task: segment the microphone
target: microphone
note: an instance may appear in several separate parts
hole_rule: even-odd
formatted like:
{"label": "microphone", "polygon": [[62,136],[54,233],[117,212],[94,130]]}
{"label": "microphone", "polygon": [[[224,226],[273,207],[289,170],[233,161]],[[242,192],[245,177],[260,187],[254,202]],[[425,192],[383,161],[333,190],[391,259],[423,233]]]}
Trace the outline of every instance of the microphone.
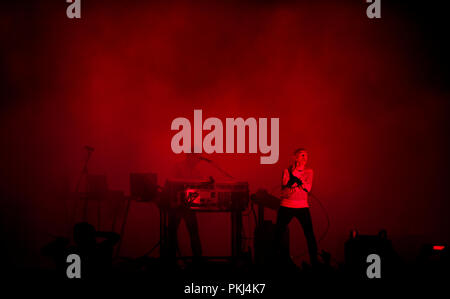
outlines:
{"label": "microphone", "polygon": [[89,152],[93,152],[94,150],[94,148],[90,146],[86,145],[84,148]]}
{"label": "microphone", "polygon": [[298,178],[294,176],[291,176],[287,184],[285,184],[289,187],[293,187],[291,186],[295,184],[296,182],[297,184],[297,186],[301,187],[303,186],[303,182]]}

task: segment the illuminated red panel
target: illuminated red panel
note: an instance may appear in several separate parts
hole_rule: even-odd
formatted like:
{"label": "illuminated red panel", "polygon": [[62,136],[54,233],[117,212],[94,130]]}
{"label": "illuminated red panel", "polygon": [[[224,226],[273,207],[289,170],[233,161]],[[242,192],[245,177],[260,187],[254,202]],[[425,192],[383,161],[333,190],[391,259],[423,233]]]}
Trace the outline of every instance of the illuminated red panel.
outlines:
{"label": "illuminated red panel", "polygon": [[433,245],[433,250],[440,251],[444,250],[445,248],[445,246],[441,245]]}

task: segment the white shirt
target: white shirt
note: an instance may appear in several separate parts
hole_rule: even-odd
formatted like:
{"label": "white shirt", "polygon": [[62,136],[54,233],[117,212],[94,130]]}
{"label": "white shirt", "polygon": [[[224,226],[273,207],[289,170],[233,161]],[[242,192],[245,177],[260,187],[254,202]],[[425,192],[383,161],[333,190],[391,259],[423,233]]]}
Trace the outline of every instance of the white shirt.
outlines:
{"label": "white shirt", "polygon": [[[284,207],[295,208],[309,208],[308,198],[308,194],[302,188],[297,187],[297,183],[292,186],[295,187],[292,193],[290,193],[288,197],[282,198],[280,205]],[[313,177],[313,169],[304,169],[303,171],[293,170],[291,174],[299,178],[303,183],[303,188],[309,191],[311,190]],[[282,186],[285,186],[288,182],[290,177],[289,170],[285,169],[283,173]]]}

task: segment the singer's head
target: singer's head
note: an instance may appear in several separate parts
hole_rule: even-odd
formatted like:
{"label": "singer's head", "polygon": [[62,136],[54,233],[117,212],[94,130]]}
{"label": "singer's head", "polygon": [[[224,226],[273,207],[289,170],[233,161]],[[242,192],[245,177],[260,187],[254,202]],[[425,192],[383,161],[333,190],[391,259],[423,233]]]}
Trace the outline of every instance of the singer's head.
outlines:
{"label": "singer's head", "polygon": [[308,153],[306,149],[304,148],[299,148],[294,151],[294,167],[298,167],[302,170],[305,166],[307,162],[308,158]]}

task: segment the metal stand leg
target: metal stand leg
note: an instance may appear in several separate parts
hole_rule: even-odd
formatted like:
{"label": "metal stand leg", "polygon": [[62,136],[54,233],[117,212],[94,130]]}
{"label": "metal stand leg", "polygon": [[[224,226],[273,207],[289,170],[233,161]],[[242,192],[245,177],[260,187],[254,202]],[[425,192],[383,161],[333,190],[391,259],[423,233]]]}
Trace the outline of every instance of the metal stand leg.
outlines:
{"label": "metal stand leg", "polygon": [[97,216],[97,228],[98,226],[97,230],[99,231],[103,230],[101,228],[101,203],[102,199],[100,195],[98,195],[98,199]]}
{"label": "metal stand leg", "polygon": [[167,251],[168,249],[168,229],[167,225],[168,217],[168,213],[166,209],[160,207],[160,242],[159,240],[160,246],[160,257],[167,257],[168,255]]}
{"label": "metal stand leg", "polygon": [[241,257],[242,238],[241,234],[242,230],[242,213],[239,211],[232,211],[231,214],[232,236],[232,257],[237,259],[240,255]]}
{"label": "metal stand leg", "polygon": [[123,220],[120,233],[120,238],[119,242],[117,246],[116,256],[119,256],[121,247],[124,237],[125,229],[129,211],[132,199],[128,197],[127,202],[126,209]]}

